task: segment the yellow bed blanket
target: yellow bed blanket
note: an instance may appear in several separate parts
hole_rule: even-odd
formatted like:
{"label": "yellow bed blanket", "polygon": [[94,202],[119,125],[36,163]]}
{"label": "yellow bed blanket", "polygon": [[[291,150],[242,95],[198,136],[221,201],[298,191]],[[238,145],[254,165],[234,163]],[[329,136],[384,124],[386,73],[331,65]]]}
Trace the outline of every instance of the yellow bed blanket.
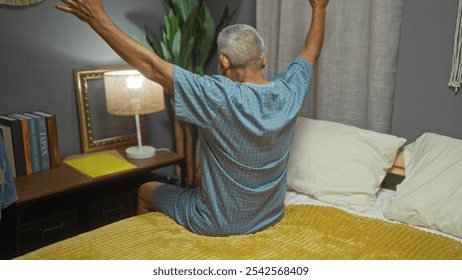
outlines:
{"label": "yellow bed blanket", "polygon": [[151,213],[126,219],[34,251],[17,258],[22,259],[73,260],[77,259],[94,260],[124,259],[129,260],[170,259],[168,260],[207,259],[233,260],[244,259],[254,260],[263,259],[287,259],[291,260],[302,259],[462,259],[462,243],[446,237],[421,231],[406,225],[353,215],[333,207],[306,205],[287,205],[284,219],[276,225],[253,235],[224,237],[209,237],[199,236],[188,231],[166,216],[159,213]]}

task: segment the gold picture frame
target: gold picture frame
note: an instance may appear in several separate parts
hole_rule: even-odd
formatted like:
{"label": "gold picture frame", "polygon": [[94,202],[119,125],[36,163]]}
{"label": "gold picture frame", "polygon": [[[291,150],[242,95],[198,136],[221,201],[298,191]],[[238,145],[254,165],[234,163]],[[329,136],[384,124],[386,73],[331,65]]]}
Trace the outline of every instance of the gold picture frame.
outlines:
{"label": "gold picture frame", "polygon": [[[127,66],[109,66],[111,67],[87,68],[78,68],[74,69],[74,73],[80,134],[82,153],[88,153],[137,145],[137,141],[135,121],[135,117],[117,116],[108,114],[106,108],[103,77],[105,72],[120,70],[129,70],[134,68]],[[143,141],[145,141],[146,130],[144,123],[144,117],[140,115],[140,125]]]}

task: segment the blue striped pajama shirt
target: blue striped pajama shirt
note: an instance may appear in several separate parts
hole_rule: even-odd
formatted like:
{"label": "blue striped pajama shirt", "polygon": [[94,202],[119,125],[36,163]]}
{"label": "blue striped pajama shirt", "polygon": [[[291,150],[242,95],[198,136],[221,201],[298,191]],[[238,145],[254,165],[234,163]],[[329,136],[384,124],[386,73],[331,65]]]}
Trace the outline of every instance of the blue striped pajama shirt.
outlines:
{"label": "blue striped pajama shirt", "polygon": [[300,109],[309,93],[313,67],[304,58],[296,58],[287,70],[276,75],[270,84],[264,85],[234,82],[223,76],[199,76],[176,66],[173,73],[174,83],[175,113],[179,119],[197,126],[201,136],[201,159],[202,185],[193,189],[183,189],[167,185],[158,188],[153,195],[154,209],[165,213],[193,232],[203,235],[216,236],[224,236],[254,233],[278,222],[284,214],[284,200],[287,182],[286,175],[288,159],[296,120]]}

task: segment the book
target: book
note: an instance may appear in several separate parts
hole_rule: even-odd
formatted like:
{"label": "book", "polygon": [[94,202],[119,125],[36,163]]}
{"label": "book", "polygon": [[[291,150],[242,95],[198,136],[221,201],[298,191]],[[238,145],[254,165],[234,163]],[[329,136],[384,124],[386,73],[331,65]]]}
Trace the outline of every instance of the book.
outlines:
{"label": "book", "polygon": [[40,149],[38,135],[37,122],[35,118],[32,118],[24,114],[12,114],[11,116],[24,120],[26,120],[28,129],[28,134],[30,145],[31,163],[32,169],[32,173],[37,173],[41,171],[41,164]]}
{"label": "book", "polygon": [[60,156],[57,125],[57,120],[56,115],[47,112],[41,111],[34,111],[34,115],[44,116],[46,120],[47,128],[48,145],[49,149],[50,163],[51,168],[55,168],[59,166],[61,161]]}
{"label": "book", "polygon": [[78,157],[65,159],[63,162],[76,169],[85,175],[91,178],[95,178],[137,168],[137,166],[130,163],[121,157],[117,156],[110,152],[102,152],[98,153],[90,154],[85,154]]}
{"label": "book", "polygon": [[19,120],[21,124],[22,137],[23,141],[23,145],[25,160],[26,170],[26,174],[32,174],[32,162],[30,146],[29,132],[28,123],[26,119],[18,118],[11,115],[9,116]]}
{"label": "book", "polygon": [[17,199],[15,180],[12,174],[12,169],[8,160],[7,159],[6,151],[4,145],[2,136],[0,138],[0,220],[1,218],[1,211],[16,201]]}
{"label": "book", "polygon": [[23,140],[22,124],[20,120],[4,115],[0,115],[0,124],[6,125],[6,126],[10,127],[13,140],[13,147],[14,151],[15,163],[16,176],[21,176],[27,174],[26,167],[26,158]]}
{"label": "book", "polygon": [[[3,171],[0,167],[0,186],[2,186],[4,184],[5,180]],[[1,207],[0,209],[0,214],[1,212]],[[1,215],[0,217],[1,219]]]}
{"label": "book", "polygon": [[25,115],[35,119],[37,124],[37,129],[39,149],[41,162],[40,163],[41,169],[42,171],[49,170],[50,168],[50,156],[49,151],[48,136],[46,119],[44,116],[33,114],[35,113],[25,113]]}
{"label": "book", "polygon": [[12,171],[13,177],[16,177],[16,172],[15,168],[16,164],[15,165],[14,151],[13,140],[11,130],[12,129],[8,126],[0,124],[0,133],[3,140],[4,145],[6,152],[8,161]]}

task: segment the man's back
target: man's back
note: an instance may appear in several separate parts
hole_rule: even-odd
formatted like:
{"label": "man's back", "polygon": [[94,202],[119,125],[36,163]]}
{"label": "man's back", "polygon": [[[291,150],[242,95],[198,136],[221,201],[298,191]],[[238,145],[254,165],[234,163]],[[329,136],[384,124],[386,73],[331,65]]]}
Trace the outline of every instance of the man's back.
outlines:
{"label": "man's back", "polygon": [[237,83],[220,76],[200,77],[176,67],[174,71],[174,78],[176,113],[179,118],[198,126],[201,133],[201,169],[203,176],[202,185],[187,197],[182,197],[182,211],[176,211],[181,216],[176,220],[183,221],[185,226],[200,234],[209,235],[230,235],[251,233],[273,224],[283,216],[287,164],[295,121],[301,106],[308,92],[311,75],[311,66],[306,60],[298,58],[288,71],[278,76],[271,84],[260,85],[245,83]]}

